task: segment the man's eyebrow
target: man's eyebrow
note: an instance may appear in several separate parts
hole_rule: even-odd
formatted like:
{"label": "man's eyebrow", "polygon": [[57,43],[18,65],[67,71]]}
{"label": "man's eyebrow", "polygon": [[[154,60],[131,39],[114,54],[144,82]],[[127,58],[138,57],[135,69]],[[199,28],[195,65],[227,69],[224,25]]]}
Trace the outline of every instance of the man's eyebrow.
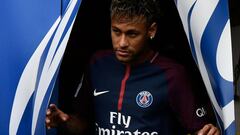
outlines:
{"label": "man's eyebrow", "polygon": [[128,33],[139,33],[139,31],[135,29],[131,29],[126,32]]}
{"label": "man's eyebrow", "polygon": [[115,30],[120,30],[118,27],[114,26],[110,27]]}
{"label": "man's eyebrow", "polygon": [[112,28],[117,29],[119,29],[115,26],[111,26]]}

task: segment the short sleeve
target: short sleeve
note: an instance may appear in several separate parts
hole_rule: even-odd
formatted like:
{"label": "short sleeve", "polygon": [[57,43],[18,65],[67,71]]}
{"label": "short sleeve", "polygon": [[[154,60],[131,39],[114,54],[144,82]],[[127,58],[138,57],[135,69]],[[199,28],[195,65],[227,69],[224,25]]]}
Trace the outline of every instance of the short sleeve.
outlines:
{"label": "short sleeve", "polygon": [[[213,122],[211,117],[213,113],[211,109],[211,105],[210,101],[202,101],[207,99],[206,98],[196,94],[195,92],[196,92],[183,66],[179,65],[175,68],[171,69],[167,72],[169,87],[168,100],[171,108],[179,121],[186,132],[191,133],[195,132],[202,128],[205,124]],[[205,92],[205,88],[201,90]]]}

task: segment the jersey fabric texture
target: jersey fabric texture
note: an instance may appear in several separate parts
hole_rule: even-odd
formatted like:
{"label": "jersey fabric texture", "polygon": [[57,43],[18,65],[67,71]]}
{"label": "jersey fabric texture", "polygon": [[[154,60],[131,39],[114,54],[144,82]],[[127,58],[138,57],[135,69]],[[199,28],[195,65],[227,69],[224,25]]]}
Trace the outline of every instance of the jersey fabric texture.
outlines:
{"label": "jersey fabric texture", "polygon": [[192,87],[189,82],[186,72],[183,66],[165,57],[161,56],[156,53],[152,59],[134,66],[123,64],[116,59],[114,52],[110,51],[98,51],[93,57],[90,63],[89,72],[89,80],[91,87],[90,93],[91,98],[84,97],[84,98],[93,100],[95,119],[94,121],[96,129],[95,135],[180,135],[193,132],[198,130],[208,123],[207,115],[205,107],[199,103],[201,102],[199,98],[196,98],[193,93]]}

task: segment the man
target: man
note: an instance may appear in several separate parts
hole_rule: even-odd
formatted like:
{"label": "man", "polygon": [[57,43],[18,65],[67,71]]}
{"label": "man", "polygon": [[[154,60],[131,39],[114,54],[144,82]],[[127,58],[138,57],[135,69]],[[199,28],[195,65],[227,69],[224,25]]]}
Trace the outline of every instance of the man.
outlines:
{"label": "man", "polygon": [[[164,57],[151,49],[151,41],[157,33],[157,22],[159,14],[158,7],[156,0],[113,0],[111,6],[111,32],[113,51],[100,51],[94,55],[89,65],[88,72],[85,76],[85,82],[78,99],[78,112],[74,115],[65,114],[54,105],[52,103],[47,111],[46,124],[48,128],[59,126],[66,129],[72,133],[90,135],[88,134],[107,135],[178,135],[191,133],[201,135],[220,135],[219,131],[209,120],[208,112],[203,104],[194,96],[193,91],[183,67],[172,60]],[[90,129],[94,126],[94,130]],[[93,133],[88,132],[89,130]]]}

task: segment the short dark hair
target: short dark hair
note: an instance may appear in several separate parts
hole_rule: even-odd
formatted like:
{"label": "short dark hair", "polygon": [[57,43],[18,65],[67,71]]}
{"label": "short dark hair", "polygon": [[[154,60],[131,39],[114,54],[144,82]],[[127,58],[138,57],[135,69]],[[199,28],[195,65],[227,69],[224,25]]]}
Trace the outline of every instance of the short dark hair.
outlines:
{"label": "short dark hair", "polygon": [[126,17],[130,19],[132,19],[135,17],[142,16],[146,18],[146,21],[148,25],[152,24],[153,22],[157,22],[160,16],[160,12],[158,0],[112,0],[111,6],[110,9],[111,14],[111,18],[114,18],[112,17],[119,19],[122,17]]}

